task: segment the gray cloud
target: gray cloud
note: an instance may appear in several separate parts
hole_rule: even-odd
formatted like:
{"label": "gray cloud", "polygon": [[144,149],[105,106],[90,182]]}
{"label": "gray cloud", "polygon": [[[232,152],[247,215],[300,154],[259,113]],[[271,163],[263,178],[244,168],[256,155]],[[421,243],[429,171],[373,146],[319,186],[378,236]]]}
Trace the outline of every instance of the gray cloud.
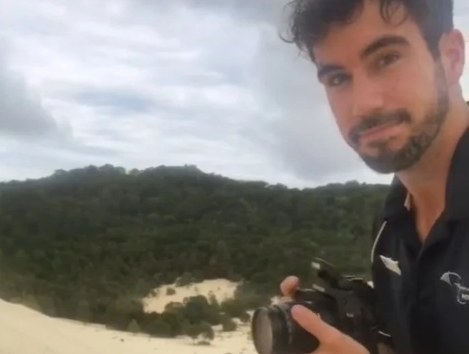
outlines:
{"label": "gray cloud", "polygon": [[[383,180],[368,171],[340,137],[321,88],[316,82],[314,68],[308,61],[299,57],[295,47],[280,41],[279,34],[284,28],[283,0],[189,0],[159,1],[101,0],[99,6],[78,0],[45,0],[38,2],[23,0],[0,0],[0,30],[10,45],[9,67],[0,62],[0,77],[8,77],[9,90],[19,103],[10,107],[21,107],[23,116],[34,121],[14,120],[19,127],[0,130],[6,132],[20,131],[26,125],[33,132],[57,136],[38,143],[5,140],[0,155],[5,168],[0,178],[14,178],[51,173],[54,169],[79,167],[92,163],[112,163],[129,168],[142,168],[162,164],[195,164],[205,170],[238,178],[259,179],[293,185],[305,185],[350,179]],[[19,84],[9,76],[12,70],[22,74],[25,82]]]}
{"label": "gray cloud", "polygon": [[264,40],[259,46],[251,68],[252,72],[256,74],[252,84],[256,89],[257,99],[270,109],[266,113],[271,115],[272,119],[267,123],[260,121],[258,127],[251,128],[251,136],[255,141],[260,134],[268,134],[270,138],[268,144],[261,138],[259,142],[264,144],[272,157],[281,166],[295,172],[299,177],[309,180],[322,180],[330,178],[339,173],[351,173],[364,167],[362,163],[344,143],[337,129],[332,115],[327,104],[321,87],[316,83],[315,72],[312,64],[304,58],[298,56],[296,50],[278,41],[272,29],[263,36]]}
{"label": "gray cloud", "polygon": [[344,143],[336,127],[321,87],[317,84],[313,65],[300,54],[294,45],[285,43],[280,37],[286,29],[284,21],[289,12],[284,12],[286,1],[260,1],[252,2],[203,0],[199,1],[179,0],[171,4],[190,6],[207,12],[219,14],[222,18],[227,17],[241,26],[232,33],[226,33],[218,44],[212,37],[210,50],[204,58],[204,63],[218,69],[217,63],[223,63],[220,67],[223,73],[230,72],[233,80],[250,92],[254,99],[260,107],[256,113],[252,114],[246,124],[239,124],[240,133],[244,138],[245,143],[253,146],[278,169],[286,170],[303,180],[323,182],[345,174],[352,175],[365,167],[359,159]]}
{"label": "gray cloud", "polygon": [[126,115],[130,113],[145,113],[150,111],[154,106],[153,99],[145,97],[140,94],[131,91],[115,90],[105,91],[107,90],[94,90],[90,88],[79,91],[73,93],[71,99],[75,100],[77,103],[97,107],[109,108],[111,113],[118,115]]}
{"label": "gray cloud", "polygon": [[2,56],[0,50],[0,133],[4,134],[30,138],[36,138],[50,136],[55,136],[60,133],[60,128],[49,112],[43,106],[40,97],[28,88],[22,76],[8,69],[7,63]]}

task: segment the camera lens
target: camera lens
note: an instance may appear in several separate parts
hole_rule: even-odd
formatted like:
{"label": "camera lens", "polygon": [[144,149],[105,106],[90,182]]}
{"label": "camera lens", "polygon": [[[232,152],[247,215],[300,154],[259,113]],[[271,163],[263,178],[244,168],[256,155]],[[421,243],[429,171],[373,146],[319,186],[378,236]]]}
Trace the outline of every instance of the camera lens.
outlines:
{"label": "camera lens", "polygon": [[294,304],[307,305],[304,303],[290,302],[256,309],[253,315],[251,326],[252,339],[256,350],[258,354],[302,354],[312,352],[318,347],[319,343],[317,339],[297,324],[291,317],[290,310]]}
{"label": "camera lens", "polygon": [[252,331],[253,341],[256,349],[259,354],[269,354],[273,352],[274,339],[273,335],[272,322],[270,318],[268,308],[259,308],[255,313],[253,317]]}

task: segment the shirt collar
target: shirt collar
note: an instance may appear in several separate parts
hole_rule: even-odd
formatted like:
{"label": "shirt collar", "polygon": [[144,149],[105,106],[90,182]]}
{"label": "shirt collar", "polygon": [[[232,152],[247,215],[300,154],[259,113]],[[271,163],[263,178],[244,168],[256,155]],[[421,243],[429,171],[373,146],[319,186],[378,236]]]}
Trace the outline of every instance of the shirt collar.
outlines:
{"label": "shirt collar", "polygon": [[[459,141],[451,161],[446,190],[445,210],[443,215],[446,220],[456,220],[469,218],[469,129],[467,129]],[[387,197],[384,204],[384,215],[386,219],[390,219],[396,217],[402,212],[410,209],[410,197],[406,189],[396,176],[394,177]]]}

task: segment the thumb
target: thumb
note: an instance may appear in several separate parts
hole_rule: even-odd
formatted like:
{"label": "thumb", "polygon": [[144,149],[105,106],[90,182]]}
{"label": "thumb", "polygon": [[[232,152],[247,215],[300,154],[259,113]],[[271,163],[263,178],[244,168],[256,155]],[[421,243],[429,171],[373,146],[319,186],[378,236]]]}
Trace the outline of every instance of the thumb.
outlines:
{"label": "thumb", "polygon": [[291,311],[292,316],[297,323],[307,331],[315,336],[319,341],[321,345],[329,345],[337,342],[343,339],[344,334],[334,327],[330,325],[325,322],[316,314],[309,310],[303,306],[299,305],[295,305]]}

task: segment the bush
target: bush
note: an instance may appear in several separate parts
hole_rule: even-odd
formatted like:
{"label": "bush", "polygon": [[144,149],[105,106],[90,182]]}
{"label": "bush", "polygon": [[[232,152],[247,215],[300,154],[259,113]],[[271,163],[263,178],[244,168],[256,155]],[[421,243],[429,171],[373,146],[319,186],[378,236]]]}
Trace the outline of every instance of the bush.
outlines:
{"label": "bush", "polygon": [[206,340],[201,340],[197,342],[197,345],[202,346],[209,346],[211,344],[210,341]]}
{"label": "bush", "polygon": [[92,320],[92,313],[91,311],[89,302],[85,299],[79,299],[76,308],[75,316],[76,318],[77,319],[84,322],[88,322]]}
{"label": "bush", "polygon": [[172,335],[172,330],[171,326],[167,322],[160,318],[157,318],[152,321],[145,327],[144,331],[149,334],[156,337],[171,337]]}
{"label": "bush", "polygon": [[28,308],[29,308],[36,311],[41,312],[41,307],[35,296],[31,295],[26,295],[26,296],[18,301]]}
{"label": "bush", "polygon": [[161,315],[161,319],[167,323],[169,325],[171,330],[170,335],[172,337],[179,335],[183,333],[183,329],[185,324],[187,321],[182,314],[178,311],[164,311]]}
{"label": "bush", "polygon": [[195,323],[204,321],[212,325],[217,325],[221,323],[221,317],[217,307],[211,305],[205,297],[200,295],[184,299],[184,306],[182,310],[181,310],[184,317],[191,323]]}
{"label": "bush", "polygon": [[199,326],[200,327],[201,335],[204,339],[211,340],[213,340],[215,336],[213,329],[210,324],[206,322],[202,322]]}
{"label": "bush", "polygon": [[142,330],[141,329],[139,325],[135,319],[132,319],[132,320],[129,324],[127,328],[127,331],[134,333],[138,333]]}
{"label": "bush", "polygon": [[188,285],[194,282],[194,278],[193,277],[190,273],[186,272],[182,274],[183,275],[176,279],[175,285],[181,287]]}
{"label": "bush", "polygon": [[221,310],[227,315],[231,317],[238,317],[242,316],[245,312],[246,310],[245,305],[241,300],[237,299],[227,299],[221,303]]}
{"label": "bush", "polygon": [[229,317],[225,316],[222,321],[222,330],[225,332],[231,332],[236,330],[237,329],[237,325],[235,321]]}
{"label": "bush", "polygon": [[188,336],[194,340],[198,339],[197,338],[200,334],[201,333],[200,328],[199,326],[191,324],[186,324],[183,329],[183,334]]}
{"label": "bush", "polygon": [[242,323],[247,323],[251,320],[251,316],[246,312],[240,316],[239,319],[240,319]]}
{"label": "bush", "polygon": [[121,296],[108,306],[107,310],[106,323],[107,326],[120,330],[127,330],[127,328],[132,319],[140,318],[144,316],[143,305],[140,301],[132,297],[126,296]]}

